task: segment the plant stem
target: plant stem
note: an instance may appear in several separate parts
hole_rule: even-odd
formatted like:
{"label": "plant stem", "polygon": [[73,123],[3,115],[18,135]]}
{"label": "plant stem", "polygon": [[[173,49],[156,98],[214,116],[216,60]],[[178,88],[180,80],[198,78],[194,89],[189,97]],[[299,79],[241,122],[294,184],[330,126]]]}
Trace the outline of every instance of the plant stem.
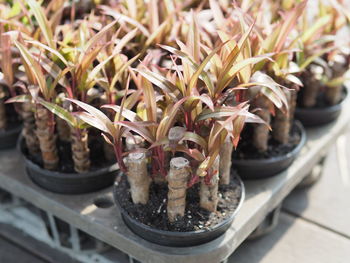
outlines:
{"label": "plant stem", "polygon": [[[331,66],[332,74],[332,79],[339,78],[343,76],[347,70],[348,69],[348,65],[346,57],[341,55],[336,56],[338,57],[337,61],[334,61],[332,67]],[[325,92],[325,98],[329,105],[333,105],[337,104],[341,100],[342,90],[343,89],[342,85],[338,85],[340,86],[330,87],[326,87]]]}
{"label": "plant stem", "polygon": [[[291,125],[290,118],[291,117],[289,109],[284,112],[280,109],[276,109],[276,112],[275,117],[273,121],[272,128],[272,135],[275,140],[282,144],[284,144],[288,143]],[[284,92],[287,98],[288,105],[291,105],[291,94],[292,93],[287,90],[284,91]]]}
{"label": "plant stem", "polygon": [[56,117],[56,125],[59,139],[64,142],[69,142],[70,140],[71,133],[70,128],[66,121],[58,117]]}
{"label": "plant stem", "polygon": [[134,204],[139,204],[137,203],[145,204],[148,202],[149,196],[149,188],[151,180],[148,175],[147,166],[147,162],[146,153],[135,152],[128,155],[126,164],[128,169],[127,174],[128,181],[130,185],[131,196]]}
{"label": "plant stem", "polygon": [[209,181],[210,182],[205,182],[205,178],[201,178],[200,189],[199,196],[200,194],[200,207],[201,207],[211,212],[215,212],[217,210],[218,196],[219,174],[219,164],[220,160],[219,155],[216,159],[210,172],[212,176],[211,177]]}
{"label": "plant stem", "polygon": [[172,158],[170,162],[170,168],[168,176],[168,195],[167,212],[168,218],[170,222],[174,222],[183,217],[185,212],[186,202],[186,196],[187,184],[190,174],[190,170],[189,161],[181,156],[176,158]]}
{"label": "plant stem", "polygon": [[318,95],[322,85],[320,80],[315,76],[317,76],[315,72],[320,66],[312,65],[310,65],[310,68],[303,73],[302,76],[303,82],[304,84],[302,96],[302,106],[307,107],[305,108],[310,108],[316,105],[317,95]]}
{"label": "plant stem", "polygon": [[50,113],[47,109],[40,105],[37,106],[35,117],[36,129],[36,134],[38,138],[42,156],[44,168],[50,170],[56,170],[58,167],[59,160],[57,152],[56,139],[56,135],[52,131],[52,125],[54,125],[52,122]]}
{"label": "plant stem", "polygon": [[21,113],[23,121],[23,127],[22,132],[23,136],[25,139],[26,145],[30,155],[31,156],[33,157],[39,154],[40,154],[39,142],[37,136],[35,132],[36,130],[35,117],[33,111],[34,105],[30,102],[25,102],[27,103],[22,103],[22,109]]}
{"label": "plant stem", "polygon": [[224,143],[221,147],[220,154],[220,165],[219,169],[220,179],[220,184],[224,185],[228,185],[230,182],[232,157],[233,145],[231,140],[229,136],[227,136]]}
{"label": "plant stem", "polygon": [[71,132],[71,140],[72,156],[74,163],[74,170],[79,173],[85,173],[89,171],[90,169],[90,150],[88,144],[88,133],[86,129],[83,129],[73,128]]}
{"label": "plant stem", "polygon": [[[269,129],[267,125],[263,124],[254,124],[253,139],[253,144],[257,150],[263,152],[267,150],[268,146],[269,133]],[[257,115],[262,119],[268,124],[270,124],[271,120],[271,115],[269,109],[269,100],[264,96],[260,95],[260,96],[254,99],[252,103],[252,109],[259,108],[261,109],[255,113]]]}

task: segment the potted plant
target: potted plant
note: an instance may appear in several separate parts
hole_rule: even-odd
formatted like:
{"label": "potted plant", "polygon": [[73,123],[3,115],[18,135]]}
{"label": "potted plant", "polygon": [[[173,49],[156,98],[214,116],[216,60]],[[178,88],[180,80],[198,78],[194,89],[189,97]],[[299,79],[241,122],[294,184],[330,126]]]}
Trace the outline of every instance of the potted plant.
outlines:
{"label": "potted plant", "polygon": [[[230,171],[230,163],[221,161],[220,149],[228,137],[233,145],[237,145],[245,122],[263,122],[260,118],[249,112],[247,102],[231,106],[225,104],[225,97],[236,88],[227,86],[242,73],[243,68],[268,58],[263,56],[237,60],[237,52],[238,44],[232,39],[220,44],[212,49],[202,43],[195,15],[193,15],[186,44],[178,41],[180,50],[166,45],[161,47],[169,53],[172,66],[167,69],[149,65],[143,62],[134,71],[131,84],[127,86],[121,105],[106,105],[102,108],[114,110],[115,116],[111,119],[101,111],[87,104],[77,100],[68,99],[82,109],[78,116],[87,123],[101,130],[104,137],[116,150],[116,156],[121,168],[121,176],[117,178],[114,191],[116,203],[122,214],[125,222],[134,232],[146,239],[159,244],[174,246],[186,246],[195,245],[210,241],[225,232],[231,223],[244,197],[244,190],[241,183],[230,173],[220,174],[220,166],[227,166],[226,171]],[[130,87],[136,87],[142,94],[136,106],[129,103],[135,99],[130,96]],[[248,33],[243,34],[239,45],[246,43]],[[212,71],[218,74],[209,77]]]}
{"label": "potted plant", "polygon": [[[350,53],[349,48],[350,44],[349,33],[349,28],[346,24],[348,19],[343,11],[341,3],[331,5],[327,6],[320,2],[318,16],[309,22],[307,19],[303,19],[300,28],[309,28],[301,33],[301,40],[299,44],[303,50],[296,58],[301,73],[301,77],[305,85],[298,99],[298,105],[296,113],[296,117],[302,121],[305,126],[315,126],[325,124],[331,122],[339,116],[341,109],[341,105],[348,93],[344,86],[346,80],[345,73],[349,69]],[[313,26],[308,27],[312,22]]]}
{"label": "potted plant", "polygon": [[[247,89],[237,91],[237,96],[242,100],[250,100],[250,110],[263,119],[269,125],[257,124],[247,125],[242,134],[244,140],[233,153],[233,164],[244,179],[252,179],[263,178],[275,175],[289,167],[300,151],[305,141],[305,133],[303,127],[299,124],[294,122],[294,111],[296,100],[296,94],[302,83],[294,74],[293,64],[294,42],[288,36],[293,30],[306,5],[305,1],[283,14],[284,19],[266,22],[266,18],[258,15],[256,22],[249,13],[244,13],[238,8],[232,10],[226,20],[218,4],[214,1],[209,1],[214,14],[217,27],[222,30],[219,36],[224,41],[238,26],[248,27],[247,23],[251,23],[250,29],[252,33],[249,40],[250,45],[246,49],[244,54],[260,55],[264,52],[270,53],[273,60],[264,60],[246,70],[251,72],[250,79],[245,79],[245,82],[251,82],[243,85]],[[267,17],[273,18],[273,15]]]}
{"label": "potted plant", "polygon": [[[104,65],[117,54],[114,53],[93,68],[90,62],[95,61],[100,51],[105,47],[103,43],[108,32],[113,29],[115,22],[108,24],[97,33],[87,26],[89,22],[83,21],[77,31],[64,32],[61,46],[57,44],[54,35],[41,7],[34,1],[30,1],[29,5],[42,33],[43,38],[47,45],[31,39],[23,40],[20,35],[15,44],[21,55],[27,78],[27,94],[12,98],[9,102],[24,102],[23,105],[33,105],[35,124],[35,133],[39,141],[40,155],[36,156],[32,155],[31,148],[25,143],[20,144],[21,150],[24,154],[28,175],[39,185],[54,192],[76,194],[98,190],[113,183],[117,166],[114,162],[107,161],[103,153],[103,143],[97,136],[88,136],[95,132],[85,126],[74,114],[74,108],[60,103],[67,97],[78,99],[87,102],[93,98],[89,93],[96,83],[96,78]],[[91,37],[89,41],[83,40],[77,43],[76,39],[70,40],[77,46],[69,47],[70,43],[65,37],[79,36]],[[58,115],[56,121],[62,119],[64,126],[56,126],[54,114]],[[67,133],[56,131],[62,129],[68,129]],[[46,79],[44,73],[48,74]]]}

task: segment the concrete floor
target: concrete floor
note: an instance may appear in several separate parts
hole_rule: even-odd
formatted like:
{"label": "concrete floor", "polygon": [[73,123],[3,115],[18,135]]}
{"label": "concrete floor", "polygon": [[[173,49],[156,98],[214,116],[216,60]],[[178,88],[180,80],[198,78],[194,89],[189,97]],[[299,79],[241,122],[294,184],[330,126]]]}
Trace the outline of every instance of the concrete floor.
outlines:
{"label": "concrete floor", "polygon": [[[299,189],[294,190],[286,199],[283,206],[279,224],[273,232],[256,240],[244,242],[229,259],[228,263],[280,263],[350,263],[350,257],[350,148],[345,146],[350,145],[350,132],[340,138],[331,150],[325,161],[321,178],[316,184],[309,188]],[[27,248],[22,247],[5,238],[0,237],[0,263],[26,263],[59,262],[52,259],[43,258],[34,254]]]}
{"label": "concrete floor", "polygon": [[299,189],[295,189],[284,201],[279,224],[273,232],[256,240],[244,242],[227,261],[230,263],[277,263],[281,262],[286,263],[350,263],[350,257],[350,150],[348,146],[350,145],[350,132],[339,138],[336,144],[331,150],[325,161],[321,178],[316,184],[309,188]]}

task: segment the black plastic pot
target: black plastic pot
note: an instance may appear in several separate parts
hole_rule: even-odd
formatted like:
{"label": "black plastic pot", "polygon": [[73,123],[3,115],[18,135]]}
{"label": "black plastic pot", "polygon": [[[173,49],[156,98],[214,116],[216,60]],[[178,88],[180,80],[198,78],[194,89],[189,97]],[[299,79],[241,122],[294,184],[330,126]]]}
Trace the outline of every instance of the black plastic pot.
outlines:
{"label": "black plastic pot", "polygon": [[213,240],[217,238],[223,234],[228,230],[241,207],[245,198],[245,189],[242,181],[238,176],[237,178],[240,184],[241,190],[241,198],[237,207],[230,217],[209,230],[203,230],[184,232],[180,232],[160,230],[146,225],[138,221],[131,217],[125,209],[123,209],[117,197],[116,192],[118,189],[116,184],[114,188],[114,199],[117,207],[121,213],[123,219],[126,225],[136,234],[148,241],[165,246],[180,247],[185,247],[194,246],[206,243]]}
{"label": "black plastic pot", "polygon": [[13,148],[16,146],[19,135],[20,134],[22,129],[22,125],[18,125],[5,131],[0,131],[0,150],[6,149]]}
{"label": "black plastic pot", "polygon": [[20,137],[20,149],[23,156],[26,170],[27,173],[33,182],[43,188],[52,192],[63,194],[80,194],[94,192],[113,185],[114,180],[118,170],[118,165],[114,164],[97,170],[86,173],[63,173],[55,171],[51,171],[44,169],[35,163],[30,160],[24,153],[24,140]]}
{"label": "black plastic pot", "polygon": [[281,172],[288,168],[293,162],[301,150],[304,145],[306,141],[306,133],[304,128],[301,123],[296,121],[295,124],[301,135],[299,144],[295,147],[292,151],[285,155],[266,159],[243,159],[239,160],[235,159],[232,160],[232,167],[237,170],[239,174],[243,180],[256,179],[262,179],[270,177],[276,175]]}
{"label": "black plastic pot", "polygon": [[321,108],[301,108],[297,107],[295,111],[295,118],[302,122],[302,124],[306,127],[313,127],[322,125],[327,124],[337,119],[341,112],[342,107],[344,103],[348,100],[348,92],[346,88],[344,88],[344,90],[345,98],[337,104],[332,106]]}

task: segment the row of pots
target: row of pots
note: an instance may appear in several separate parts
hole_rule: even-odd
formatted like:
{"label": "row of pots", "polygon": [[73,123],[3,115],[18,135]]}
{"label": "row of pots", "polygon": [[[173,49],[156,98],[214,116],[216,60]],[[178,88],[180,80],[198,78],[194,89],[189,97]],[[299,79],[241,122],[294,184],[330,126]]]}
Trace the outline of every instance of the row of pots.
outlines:
{"label": "row of pots", "polygon": [[[288,168],[292,163],[299,153],[306,141],[306,134],[303,126],[316,126],[328,123],[334,120],[339,116],[342,106],[345,100],[336,105],[325,108],[296,109],[296,116],[301,122],[295,121],[295,127],[300,136],[299,144],[291,151],[283,156],[273,157],[266,159],[232,160],[232,166],[236,169],[243,180],[252,179],[261,179],[275,175]],[[25,150],[24,141],[21,137],[18,141],[18,147],[23,156],[27,173],[33,182],[45,189],[56,193],[65,194],[81,194],[96,191],[111,186],[115,182],[115,178],[118,173],[118,165],[114,164],[85,174],[65,173],[50,171],[44,169],[26,157]],[[160,230],[155,229],[139,222],[130,216],[121,206],[116,192],[119,190],[117,182],[114,187],[114,192],[115,202],[126,224],[133,231],[145,239],[155,243],[171,246],[191,246],[201,244],[214,239],[221,235],[229,228],[244,200],[245,191],[243,182],[238,178],[236,187],[240,188],[240,194],[239,203],[235,211],[230,217],[209,230],[201,230],[186,232],[176,232]],[[0,134],[0,149],[10,148],[14,146],[21,131],[21,127],[16,127]]]}

